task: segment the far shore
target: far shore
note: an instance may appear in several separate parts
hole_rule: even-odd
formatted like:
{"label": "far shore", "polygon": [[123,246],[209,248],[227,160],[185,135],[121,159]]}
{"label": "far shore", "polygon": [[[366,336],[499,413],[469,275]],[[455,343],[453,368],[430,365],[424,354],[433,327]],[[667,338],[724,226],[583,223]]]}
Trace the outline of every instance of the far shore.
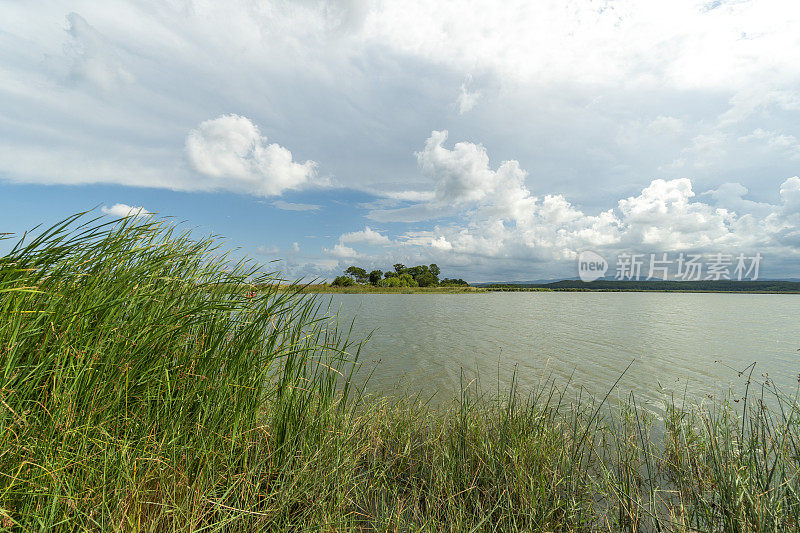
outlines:
{"label": "far shore", "polygon": [[[359,284],[345,287],[322,284],[311,284],[303,286],[302,292],[310,293],[332,293],[355,294],[472,294],[477,293],[490,292],[490,290],[482,287],[462,286],[452,286],[412,287],[382,287],[365,284]],[[291,287],[288,285],[281,286],[285,288]]]}
{"label": "far shore", "polygon": [[[496,292],[612,292],[667,293],[713,293],[736,294],[800,294],[800,290],[758,289],[749,289],[737,290],[708,288],[704,289],[676,288],[621,288],[569,287],[496,287],[465,286],[429,287],[378,287],[367,284],[361,284],[344,287],[321,284],[309,284],[302,287],[302,292],[309,293],[354,294],[470,294]],[[284,285],[288,289],[291,285]]]}

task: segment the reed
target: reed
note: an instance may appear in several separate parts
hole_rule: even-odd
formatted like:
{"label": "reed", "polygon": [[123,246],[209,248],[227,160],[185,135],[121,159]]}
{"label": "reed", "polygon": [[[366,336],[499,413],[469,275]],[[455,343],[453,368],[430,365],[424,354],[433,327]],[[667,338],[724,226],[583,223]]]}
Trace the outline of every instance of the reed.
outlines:
{"label": "reed", "polygon": [[797,529],[800,510],[797,397],[783,395],[770,381],[744,376],[745,395],[705,406],[686,406],[670,400],[661,419],[639,407],[633,395],[610,405],[608,398],[590,399],[545,378],[534,390],[481,391],[479,381],[463,381],[460,395],[448,406],[434,409],[412,396],[393,398],[365,395],[351,384],[361,348],[323,300],[245,260],[233,261],[209,238],[196,241],[165,220],[108,222],[79,214],[18,243],[0,261],[0,525],[7,529],[146,531],[396,531],[545,530],[776,531]]}

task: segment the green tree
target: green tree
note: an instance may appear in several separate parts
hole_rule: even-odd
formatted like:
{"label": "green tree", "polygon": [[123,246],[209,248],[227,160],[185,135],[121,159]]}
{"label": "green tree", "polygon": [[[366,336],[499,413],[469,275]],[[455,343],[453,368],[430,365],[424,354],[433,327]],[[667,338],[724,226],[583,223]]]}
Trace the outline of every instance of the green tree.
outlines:
{"label": "green tree", "polygon": [[337,276],[332,283],[332,286],[337,286],[344,287],[351,286],[355,284],[354,280],[348,276]]}
{"label": "green tree", "polygon": [[394,264],[393,267],[396,273],[400,274],[406,271],[406,268],[404,264],[398,263],[399,264]]}
{"label": "green tree", "polygon": [[398,274],[395,272],[391,271],[387,271],[383,274],[386,279],[390,278],[397,277]]}
{"label": "green tree", "polygon": [[407,273],[403,273],[398,276],[399,282],[401,287],[414,287],[418,286],[418,284],[411,275]]}
{"label": "green tree", "polygon": [[438,279],[434,276],[432,272],[426,271],[416,277],[416,281],[420,287],[425,287],[434,286],[438,284]]}
{"label": "green tree", "polygon": [[368,281],[369,277],[365,269],[355,266],[349,266],[344,272],[354,278],[356,282],[361,283],[365,283]]}
{"label": "green tree", "polygon": [[383,287],[400,287],[401,285],[400,279],[396,275],[394,276],[388,277],[378,282],[378,286]]}
{"label": "green tree", "polygon": [[437,279],[440,273],[440,270],[437,264],[430,264],[429,266],[429,270]]}
{"label": "green tree", "polygon": [[404,271],[410,274],[416,280],[419,276],[428,271],[428,267],[425,265],[419,265],[421,266],[416,266],[408,268]]}
{"label": "green tree", "polygon": [[441,286],[470,286],[467,282],[459,278],[457,279],[443,278],[440,283]]}
{"label": "green tree", "polygon": [[380,281],[382,277],[383,273],[381,270],[374,270],[369,273],[369,282],[374,285],[377,285],[378,281]]}

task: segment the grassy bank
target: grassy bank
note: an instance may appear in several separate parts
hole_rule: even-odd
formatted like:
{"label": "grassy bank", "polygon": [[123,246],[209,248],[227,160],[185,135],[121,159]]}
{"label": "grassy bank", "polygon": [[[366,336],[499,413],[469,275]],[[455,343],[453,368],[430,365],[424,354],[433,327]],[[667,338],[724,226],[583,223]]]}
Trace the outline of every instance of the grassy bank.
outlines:
{"label": "grassy bank", "polygon": [[[432,411],[414,400],[365,397],[348,385],[360,349],[310,294],[284,287],[249,263],[232,263],[217,255],[210,241],[193,242],[162,222],[108,225],[79,218],[45,231],[0,259],[0,524],[7,529],[165,531],[343,531],[684,530],[769,531],[797,529],[800,512],[798,404],[766,383],[747,386],[745,395],[701,409],[669,405],[663,422],[641,410],[631,395],[621,408],[612,408],[602,399],[574,398],[546,379],[534,390],[481,394],[476,382],[465,383],[450,407]],[[238,286],[257,284],[262,288],[252,298]]]}
{"label": "grassy bank", "polygon": [[[306,284],[301,287],[301,291],[305,293],[342,294],[467,294],[472,293],[487,292],[487,289],[468,286],[443,286],[421,287],[382,287],[365,284],[360,284],[349,286],[336,286],[325,284]],[[284,289],[296,290],[297,285],[282,285]]]}

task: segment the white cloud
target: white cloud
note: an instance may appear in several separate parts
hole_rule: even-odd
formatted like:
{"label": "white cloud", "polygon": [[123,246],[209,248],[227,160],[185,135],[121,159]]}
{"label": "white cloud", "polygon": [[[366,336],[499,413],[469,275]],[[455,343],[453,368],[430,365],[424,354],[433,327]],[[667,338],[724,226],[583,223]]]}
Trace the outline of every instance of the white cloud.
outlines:
{"label": "white cloud", "polygon": [[[796,60],[800,11],[795,1],[728,2],[710,11],[694,0],[660,3],[623,0],[596,5],[592,3],[469,2],[301,2],[234,0],[227,2],[161,2],[156,5],[128,0],[101,3],[73,0],[68,17],[62,3],[6,2],[0,25],[0,139],[0,173],[5,180],[42,183],[109,183],[180,190],[232,189],[261,195],[284,189],[281,183],[263,187],[250,163],[235,165],[237,179],[199,175],[186,163],[185,134],[203,121],[230,110],[246,117],[272,140],[291,150],[299,164],[311,157],[346,187],[364,191],[420,190],[421,179],[407,182],[413,162],[407,158],[420,128],[440,122],[442,109],[468,108],[477,92],[467,75],[481,76],[480,125],[468,113],[458,121],[459,135],[472,135],[477,126],[487,146],[502,146],[528,170],[539,171],[538,185],[570,193],[573,200],[592,202],[600,196],[573,178],[592,169],[591,183],[615,191],[682,157],[704,187],[738,178],[757,194],[765,163],[773,176],[793,172],[794,159],[775,162],[774,154],[759,154],[744,177],[735,175],[742,166],[728,141],[726,155],[704,166],[692,166],[692,155],[679,153],[694,136],[710,134],[709,125],[729,128],[729,142],[757,128],[799,137],[798,125],[800,64]],[[658,144],[616,147],[607,131],[634,119],[641,120],[636,139],[662,134]],[[211,165],[214,174],[231,168]]]}
{"label": "white cloud", "polygon": [[480,91],[473,91],[468,88],[471,82],[471,77],[470,75],[461,86],[459,95],[456,102],[460,115],[463,115],[473,109],[481,95]]}
{"label": "white cloud", "polygon": [[[433,180],[437,191],[436,199],[406,209],[417,208],[420,212],[446,214],[441,208],[449,203],[460,202],[462,209],[455,215],[458,221],[437,226],[432,230],[407,233],[392,244],[396,249],[416,249],[418,254],[445,264],[479,265],[482,261],[509,262],[524,272],[525,264],[556,263],[573,259],[578,250],[622,251],[636,250],[654,253],[674,251],[730,252],[755,251],[800,255],[793,240],[800,239],[800,177],[785,179],[780,188],[780,204],[759,203],[745,198],[749,191],[739,184],[729,183],[701,195],[713,199],[713,204],[698,200],[690,179],[654,180],[637,194],[619,200],[614,208],[589,215],[561,195],[533,196],[521,178],[526,174],[515,161],[503,162],[497,170],[492,170],[485,150],[479,145],[458,142],[452,150],[442,146],[447,132],[434,132],[418,158],[425,174]],[[401,210],[384,210],[389,218]]]}
{"label": "white cloud", "polygon": [[357,258],[362,257],[353,248],[346,246],[340,243],[336,243],[332,249],[323,248],[323,253],[338,258],[342,259]]}
{"label": "white cloud", "polygon": [[211,179],[214,187],[265,196],[279,195],[288,189],[298,189],[312,184],[316,175],[316,162],[310,161],[301,164],[293,161],[291,151],[277,144],[267,144],[267,139],[261,135],[258,127],[245,117],[231,114],[202,122],[197,129],[191,130],[186,139],[186,152],[193,169]]}
{"label": "white cloud", "polygon": [[269,256],[275,256],[280,253],[280,248],[274,245],[270,246],[261,245],[256,248],[256,254],[260,255]]}
{"label": "white cloud", "polygon": [[312,204],[297,203],[287,202],[282,200],[278,200],[271,203],[276,208],[283,210],[292,211],[316,211],[322,208],[320,205]]}
{"label": "white cloud", "polygon": [[800,214],[800,177],[794,176],[784,181],[781,186],[780,191],[780,195],[784,205],[784,211],[790,215],[796,215]]}
{"label": "white cloud", "polygon": [[[765,205],[742,199],[740,190],[729,193],[735,201],[727,207],[715,206],[696,200],[689,179],[655,180],[639,194],[619,200],[615,208],[593,215],[584,213],[560,195],[549,195],[540,200],[530,196],[527,210],[518,212],[508,209],[504,212],[494,206],[478,205],[458,222],[436,227],[424,235],[409,236],[404,243],[420,249],[422,254],[443,264],[479,265],[491,260],[494,269],[500,264],[511,265],[519,272],[529,271],[541,263],[547,265],[552,274],[555,265],[573,260],[578,250],[591,249],[612,254],[631,250],[649,253],[677,251],[720,252],[730,253],[760,251],[785,259],[799,256],[795,241],[800,233],[800,177],[786,179],[781,187],[781,204]],[[748,208],[736,213],[733,207]]]}
{"label": "white cloud", "polygon": [[68,32],[72,40],[66,48],[66,53],[72,60],[68,77],[76,81],[86,81],[105,91],[110,91],[117,88],[121,85],[129,84],[135,81],[135,77],[125,68],[115,52],[112,44],[80,15],[74,12],[67,14]]}
{"label": "white cloud", "polygon": [[757,202],[744,198],[750,192],[747,188],[738,183],[727,182],[722,184],[715,189],[702,193],[702,196],[707,196],[712,198],[716,206],[726,208],[738,214],[751,214],[762,217],[765,216],[774,210],[774,206],[768,203],[762,202]]}
{"label": "white cloud", "polygon": [[340,235],[339,242],[343,244],[361,244],[372,245],[372,246],[389,244],[390,241],[388,237],[374,230],[367,226],[364,230],[347,233]]}
{"label": "white cloud", "polygon": [[669,116],[659,115],[648,126],[649,133],[662,134],[675,136],[679,134],[683,131],[685,126],[683,120],[679,118]]}
{"label": "white cloud", "polygon": [[126,204],[118,203],[110,207],[102,206],[101,211],[106,214],[120,218],[128,217],[139,218],[150,216],[154,214],[154,213],[147,211],[143,206],[131,206]]}
{"label": "white cloud", "polygon": [[692,157],[696,167],[706,167],[720,159],[726,154],[726,147],[727,135],[719,130],[708,134],[699,134],[692,139],[692,145],[683,151]]}
{"label": "white cloud", "polygon": [[508,181],[520,184],[525,176],[515,161],[505,162],[496,172],[489,169],[489,160],[483,145],[466,142],[457,142],[452,150],[443,147],[449,133],[445,131],[433,131],[426,143],[424,149],[416,154],[423,175],[433,180],[436,186],[435,197],[440,203],[457,204],[478,201],[485,197],[503,182]]}
{"label": "white cloud", "polygon": [[436,194],[432,191],[424,191],[407,190],[403,191],[397,191],[379,192],[387,198],[402,201],[413,201],[417,202],[424,201],[428,201],[433,199]]}
{"label": "white cloud", "polygon": [[713,10],[703,9],[702,3],[686,0],[659,3],[625,0],[601,5],[575,1],[553,4],[520,0],[493,4],[491,9],[477,2],[468,7],[462,3],[420,2],[387,3],[380,12],[373,13],[366,26],[371,35],[409,53],[434,58],[453,67],[465,69],[486,68],[499,70],[501,77],[539,81],[564,80],[592,83],[611,83],[623,79],[642,84],[667,83],[682,87],[725,87],[748,82],[774,69],[789,74],[798,70],[793,51],[800,41],[793,30],[800,18],[800,11],[792,2],[732,2]]}
{"label": "white cloud", "polygon": [[362,230],[342,234],[332,248],[322,247],[322,254],[336,259],[332,264],[329,260],[310,259],[319,274],[321,268],[326,274],[339,269],[344,262],[356,259],[375,262],[375,257],[360,252],[351,245],[380,246],[386,250],[383,259],[390,264],[392,254],[396,253],[394,249],[398,243],[389,239],[386,235],[374,230],[367,226]]}
{"label": "white cloud", "polygon": [[[761,81],[751,86],[743,88],[735,93],[729,100],[729,108],[717,118],[720,126],[729,126],[743,121],[766,110],[771,111],[775,110],[782,111],[800,111],[800,91],[790,88],[775,87],[774,80],[771,86],[769,82]],[[773,80],[773,77],[765,77],[764,80]]]}
{"label": "white cloud", "polygon": [[448,242],[444,236],[440,236],[434,239],[431,239],[430,244],[431,247],[437,250],[449,251],[453,248],[452,244]]}
{"label": "white cloud", "polygon": [[769,131],[759,128],[749,134],[739,137],[739,142],[759,142],[770,148],[781,151],[786,151],[796,157],[800,157],[800,143],[796,137],[792,135],[780,133],[775,131]]}

